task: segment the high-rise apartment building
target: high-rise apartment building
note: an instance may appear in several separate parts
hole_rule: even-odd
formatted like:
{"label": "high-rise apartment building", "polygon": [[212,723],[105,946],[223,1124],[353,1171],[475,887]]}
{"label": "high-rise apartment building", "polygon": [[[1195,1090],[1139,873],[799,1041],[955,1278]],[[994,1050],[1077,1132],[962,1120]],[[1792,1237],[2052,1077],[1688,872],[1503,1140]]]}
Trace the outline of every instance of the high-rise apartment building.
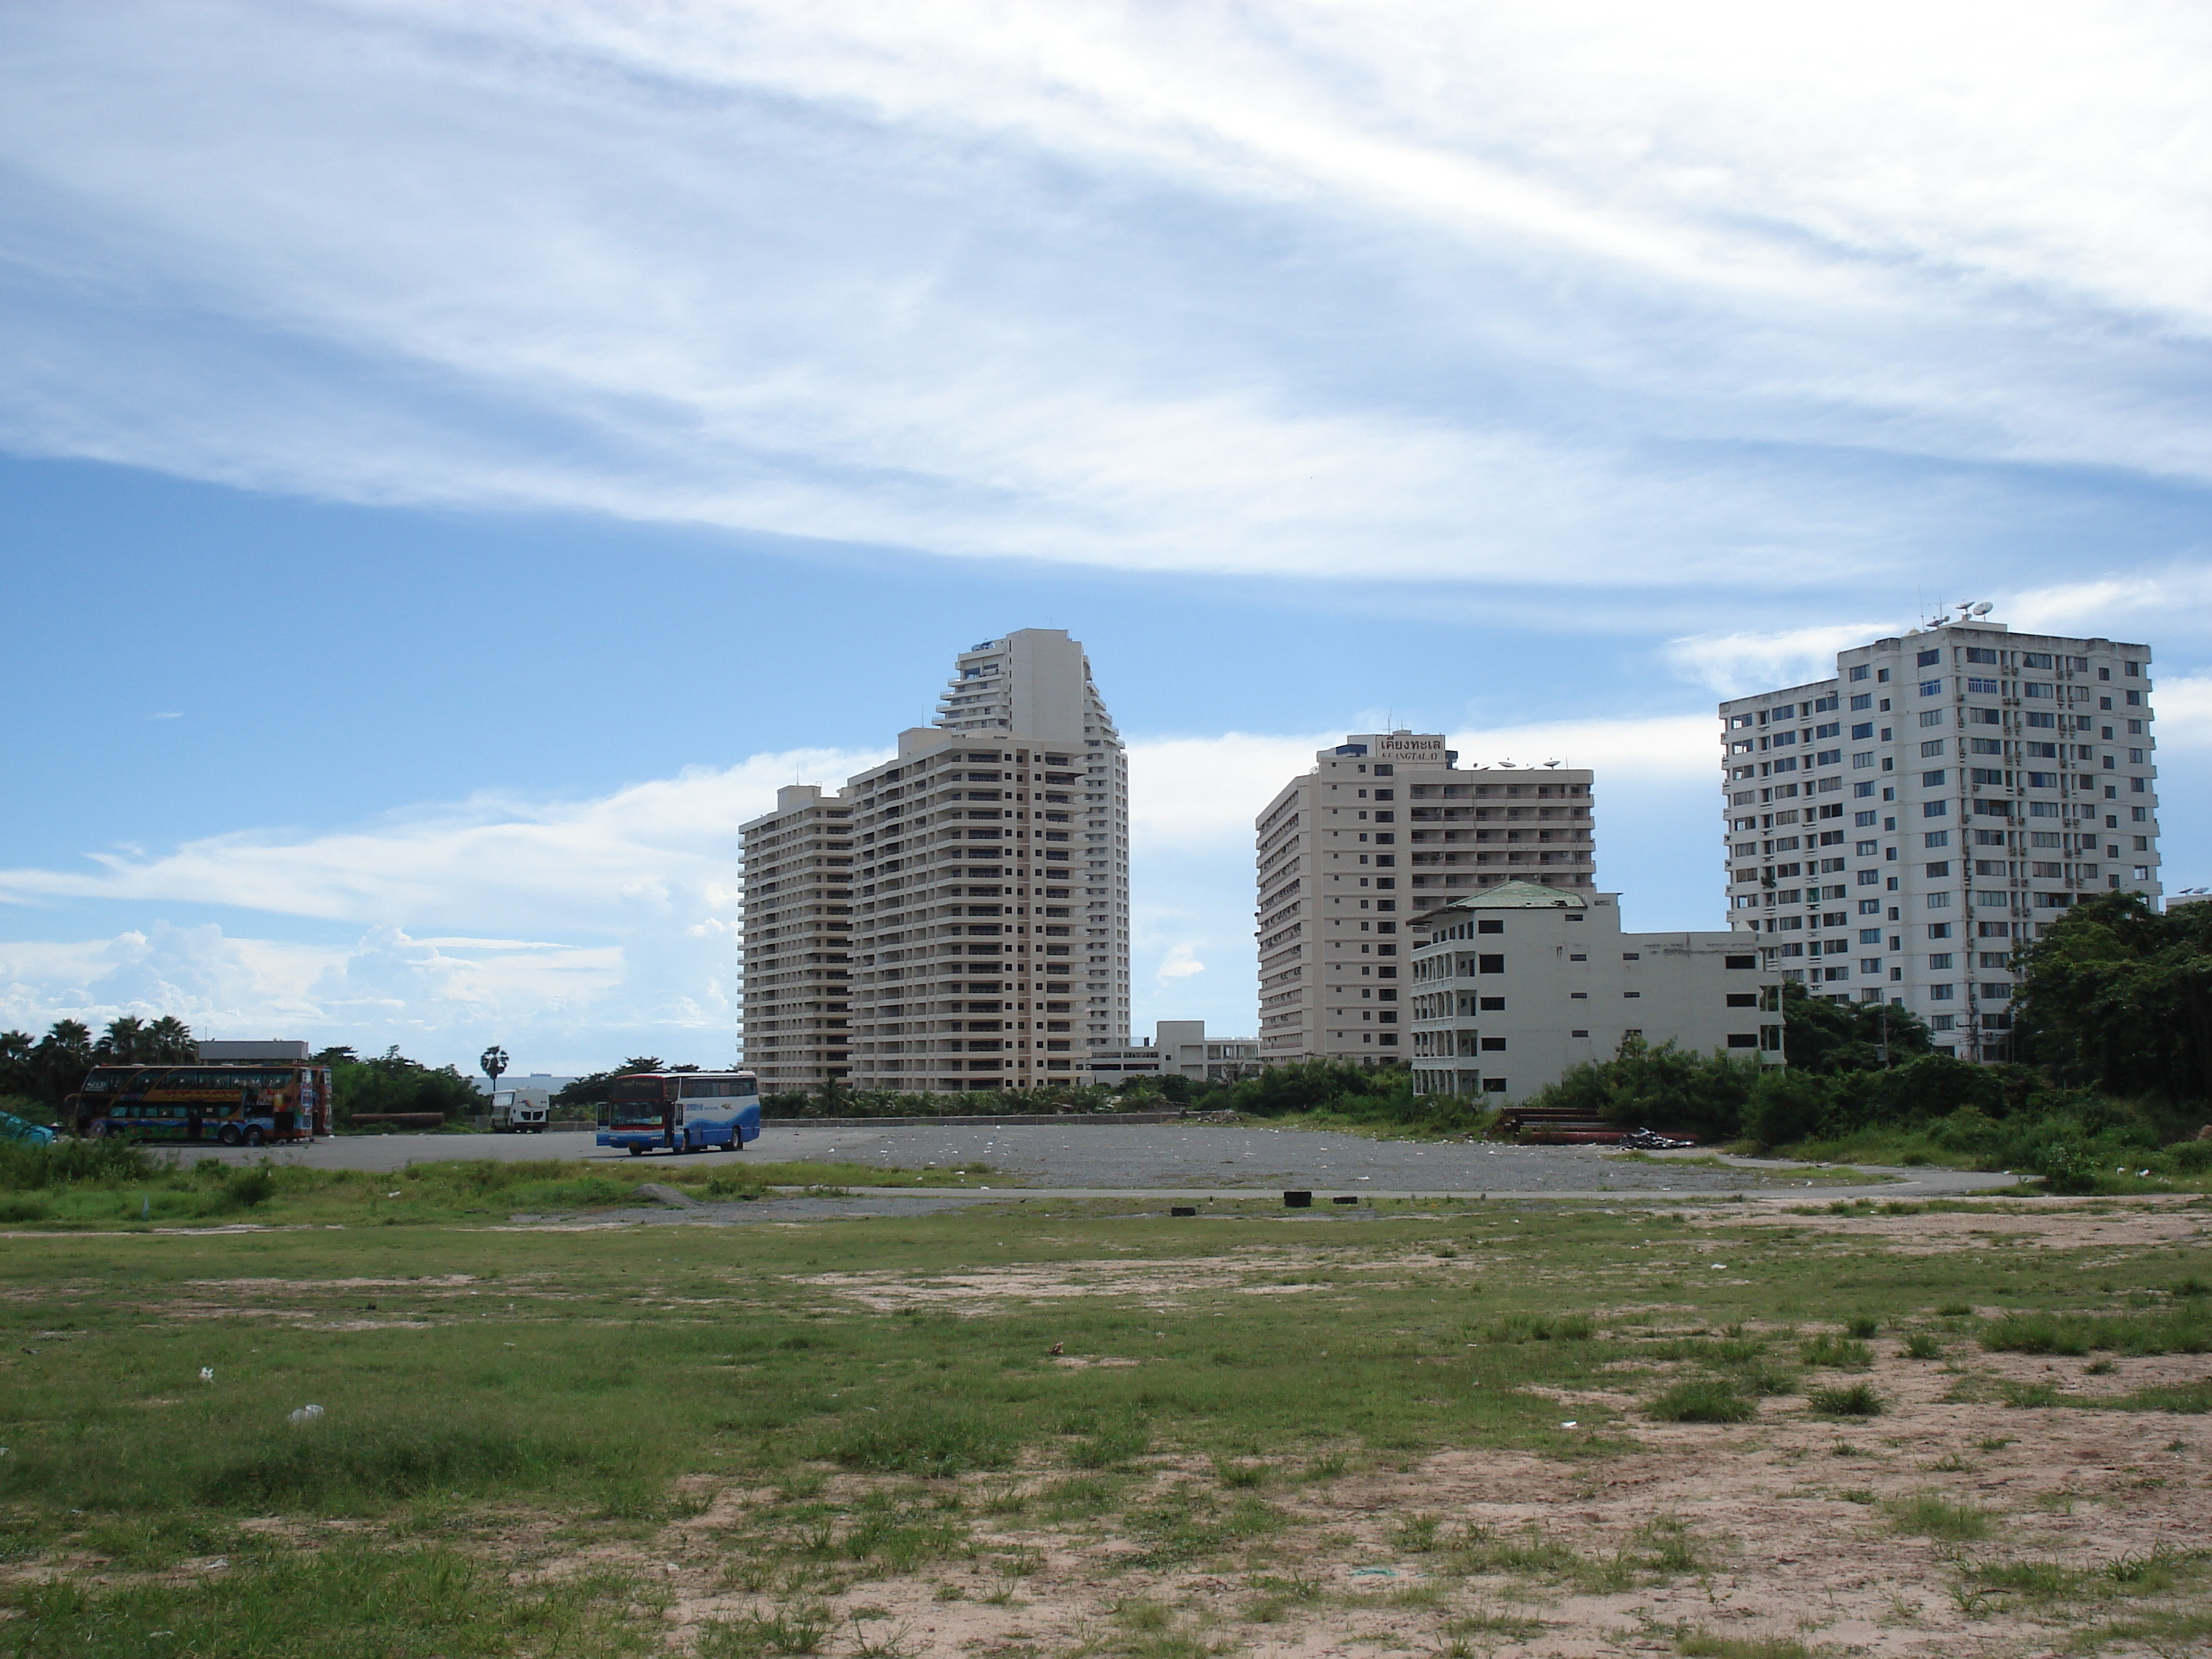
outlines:
{"label": "high-rise apartment building", "polygon": [[1460,769],[1441,735],[1401,732],[1351,736],[1336,748],[1318,751],[1314,769],[1286,784],[1256,819],[1261,1059],[1268,1063],[1319,1056],[1375,1060],[1405,1057],[1406,923],[1459,896],[1517,877],[1541,885],[1587,891],[1595,886],[1589,770],[1564,768]]}
{"label": "high-rise apartment building", "polygon": [[775,809],[742,825],[744,916],[739,1045],[764,1094],[805,1091],[848,1076],[849,1054],[848,991],[853,860],[850,806],[813,785],[796,785],[779,789]]}
{"label": "high-rise apartment building", "polygon": [[1758,935],[1764,965],[1836,1000],[1894,1002],[1925,1018],[1940,1048],[1966,1059],[2001,1059],[2008,1052],[2013,951],[2087,893],[2114,890],[2159,893],[2156,770],[2148,647],[2097,638],[2014,634],[2005,625],[1965,615],[1839,653],[1834,678],[1721,702],[1725,843],[1732,927]]}
{"label": "high-rise apartment building", "polygon": [[[824,850],[852,879],[838,890],[850,914],[823,917],[807,939],[847,968],[845,1076],[854,1087],[937,1091],[1073,1081],[1090,1049],[1126,1046],[1129,1020],[1127,776],[1124,746],[1095,687],[1083,648],[1062,630],[1022,629],[961,653],[933,725],[901,732],[896,757],[853,776],[834,799],[844,846]],[[781,821],[772,814],[747,827],[747,965],[755,918],[753,834]],[[747,1060],[753,1060],[749,986]]]}

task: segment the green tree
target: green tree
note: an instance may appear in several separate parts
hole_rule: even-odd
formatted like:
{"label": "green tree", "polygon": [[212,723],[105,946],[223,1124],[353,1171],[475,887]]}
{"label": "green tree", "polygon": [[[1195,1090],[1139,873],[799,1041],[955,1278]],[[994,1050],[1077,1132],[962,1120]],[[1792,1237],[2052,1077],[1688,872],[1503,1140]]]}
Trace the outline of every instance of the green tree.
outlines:
{"label": "green tree", "polygon": [[1875,1068],[1887,1061],[1890,1066],[1931,1051],[1932,1044],[1925,1024],[1907,1010],[1881,1003],[1843,1004],[1808,994],[1802,984],[1788,981],[1782,987],[1785,1059],[1790,1068],[1827,1076]]}
{"label": "green tree", "polygon": [[1829,1078],[1786,1066],[1765,1068],[1753,1081],[1740,1114],[1742,1134],[1765,1149],[1780,1146],[1808,1139],[1820,1130],[1834,1101],[1835,1085]]}
{"label": "green tree", "polygon": [[2022,1057],[2047,1066],[2063,1082],[2093,1085],[2117,1094],[2154,1097],[2178,1105],[2212,1099],[2212,904],[2189,904],[2160,915],[2139,894],[2113,892],[2094,896],[2066,912],[2044,937],[2020,952],[2021,982],[2014,1003],[2016,1047]]}
{"label": "green tree", "polygon": [[553,1103],[562,1108],[593,1108],[611,1101],[614,1079],[624,1074],[641,1072],[697,1071],[697,1066],[668,1066],[658,1056],[632,1056],[611,1070],[592,1073],[567,1084],[553,1096]]}
{"label": "green tree", "polygon": [[453,1065],[434,1068],[403,1055],[395,1044],[383,1054],[365,1060],[337,1058],[353,1051],[326,1049],[316,1058],[331,1065],[334,1120],[343,1125],[362,1114],[436,1112],[450,1121],[483,1109],[485,1099],[472,1079],[463,1077]]}
{"label": "green tree", "polygon": [[94,1041],[89,1029],[81,1022],[66,1019],[56,1022],[43,1038],[32,1046],[21,1063],[20,1091],[51,1111],[58,1111],[67,1096],[81,1088],[86,1075],[95,1062]]}

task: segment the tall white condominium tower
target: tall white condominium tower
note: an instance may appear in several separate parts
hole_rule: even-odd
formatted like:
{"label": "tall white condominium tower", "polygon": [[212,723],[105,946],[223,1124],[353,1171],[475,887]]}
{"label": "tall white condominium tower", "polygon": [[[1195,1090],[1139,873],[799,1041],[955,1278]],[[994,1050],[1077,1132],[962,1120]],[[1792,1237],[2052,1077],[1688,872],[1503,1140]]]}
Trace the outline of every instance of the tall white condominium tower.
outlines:
{"label": "tall white condominium tower", "polygon": [[2157,798],[2148,647],[2097,638],[2013,634],[1983,607],[1838,653],[1835,678],[1723,702],[1723,793],[1731,925],[1759,935],[1763,963],[1837,1000],[1889,1001],[1925,1017],[1941,1048],[1966,1059],[2002,1059],[2008,1053],[2014,945],[2041,936],[2066,908],[2096,890],[2159,891]]}
{"label": "tall white condominium tower", "polygon": [[1085,653],[1064,630],[1022,629],[961,653],[933,726],[902,732],[896,757],[852,777],[840,798],[851,806],[853,891],[850,1081],[858,1087],[940,1091],[1069,1081],[1089,1049],[1126,1047],[1129,1023],[1127,778],[1124,746],[1092,682]]}
{"label": "tall white condominium tower", "polygon": [[742,825],[744,915],[740,1049],[765,1094],[805,1091],[847,1077],[848,1060],[848,979],[850,937],[852,845],[849,808],[842,796],[827,796],[814,784],[781,788],[775,810]]}
{"label": "tall white condominium tower", "polygon": [[1460,769],[1441,735],[1401,732],[1349,736],[1341,745],[1317,752],[1315,768],[1288,782],[1256,819],[1261,1060],[1267,1063],[1308,1058],[1396,1059],[1411,1053],[1404,1023],[1410,921],[1452,899],[1514,878],[1589,893],[1594,886],[1590,770],[1559,767]]}

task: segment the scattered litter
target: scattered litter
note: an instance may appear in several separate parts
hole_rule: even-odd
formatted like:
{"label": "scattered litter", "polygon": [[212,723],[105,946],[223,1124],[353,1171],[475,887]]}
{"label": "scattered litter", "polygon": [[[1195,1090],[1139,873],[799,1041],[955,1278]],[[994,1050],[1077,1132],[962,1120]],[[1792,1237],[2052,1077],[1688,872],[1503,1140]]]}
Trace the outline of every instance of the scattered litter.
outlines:
{"label": "scattered litter", "polygon": [[1063,1342],[1054,1342],[1048,1351],[1050,1355],[1058,1356],[1062,1354],[1064,1347]]}
{"label": "scattered litter", "polygon": [[1394,1569],[1384,1567],[1364,1567],[1352,1570],[1351,1577],[1393,1577],[1396,1576]]}
{"label": "scattered litter", "polygon": [[199,1378],[204,1382],[212,1382],[215,1378],[215,1373],[212,1368],[203,1366],[199,1371]]}
{"label": "scattered litter", "polygon": [[212,1571],[227,1569],[229,1565],[226,1558],[214,1558],[208,1564],[208,1570]]}
{"label": "scattered litter", "polygon": [[1564,1429],[1571,1429],[1578,1426],[1578,1420],[1567,1420],[1560,1422],[1559,1426]]}
{"label": "scattered litter", "polygon": [[1708,1265],[1711,1270],[1726,1270],[1726,1264],[1715,1262]]}
{"label": "scattered litter", "polygon": [[313,1422],[321,1418],[325,1413],[325,1408],[318,1404],[309,1403],[288,1413],[288,1420],[296,1425]]}
{"label": "scattered litter", "polygon": [[387,1197],[395,1199],[402,1196],[404,1194],[399,1191],[393,1191],[387,1194]]}

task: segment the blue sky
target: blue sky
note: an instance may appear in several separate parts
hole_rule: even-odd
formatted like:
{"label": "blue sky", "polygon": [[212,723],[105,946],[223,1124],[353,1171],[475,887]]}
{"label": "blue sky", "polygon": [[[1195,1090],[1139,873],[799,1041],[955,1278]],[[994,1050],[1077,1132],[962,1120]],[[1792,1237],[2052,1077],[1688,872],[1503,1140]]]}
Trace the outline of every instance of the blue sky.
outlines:
{"label": "blue sky", "polygon": [[835,781],[923,718],[957,647],[1019,625],[1074,631],[1133,750],[1137,1010],[1249,1030],[1249,820],[1317,744],[1385,723],[1450,732],[1470,757],[1598,764],[1600,873],[1640,927],[1718,925],[1711,709],[1715,694],[1811,672],[1836,647],[1972,598],[2009,622],[2151,641],[2158,658],[2170,885],[2212,877],[2201,761],[2212,739],[2209,27],[2197,10],[1986,8],[1474,7],[1354,7],[586,5],[11,8],[0,26],[0,543],[12,616],[0,719],[0,1024],[177,1012],[208,1035],[301,1035],[464,1061],[495,1039],[526,1069],[574,1070],[642,1049],[711,1062],[731,1053],[736,826],[794,776]]}

